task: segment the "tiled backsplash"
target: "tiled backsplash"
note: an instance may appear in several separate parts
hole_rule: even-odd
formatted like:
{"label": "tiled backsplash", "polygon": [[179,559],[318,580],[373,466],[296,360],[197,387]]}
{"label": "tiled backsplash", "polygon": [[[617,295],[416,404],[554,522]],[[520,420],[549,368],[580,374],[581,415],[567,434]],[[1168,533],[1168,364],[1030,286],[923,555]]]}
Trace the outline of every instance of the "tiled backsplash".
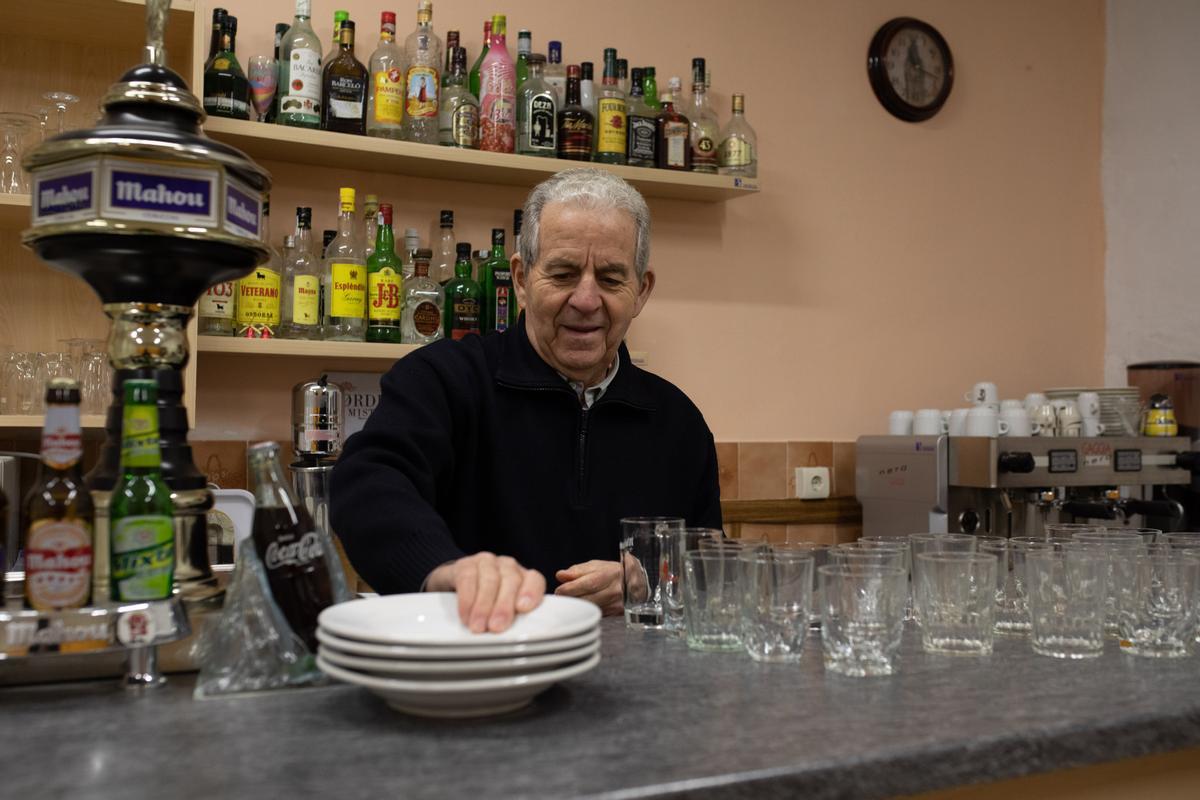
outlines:
{"label": "tiled backsplash", "polygon": [[803,441],[799,442],[722,442],[716,444],[722,500],[737,499],[746,500],[791,498],[795,496],[794,468],[806,466],[826,466],[830,471],[832,497],[844,496],[853,497],[855,493],[855,444],[851,442],[827,442]]}

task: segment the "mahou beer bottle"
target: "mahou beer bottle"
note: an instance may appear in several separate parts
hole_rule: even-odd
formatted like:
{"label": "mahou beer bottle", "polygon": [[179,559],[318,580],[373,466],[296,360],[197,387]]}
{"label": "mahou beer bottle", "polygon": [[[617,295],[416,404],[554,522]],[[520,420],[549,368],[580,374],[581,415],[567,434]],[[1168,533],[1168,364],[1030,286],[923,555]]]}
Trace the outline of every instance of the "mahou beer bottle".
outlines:
{"label": "mahou beer bottle", "polygon": [[94,508],[89,492],[82,486],[82,443],[79,412],[80,392],[77,381],[57,377],[49,382],[45,396],[46,412],[41,445],[41,463],[36,483],[24,500],[25,540],[25,600],[28,607],[40,610],[73,609],[87,605],[91,594]]}
{"label": "mahou beer bottle", "polygon": [[279,446],[272,441],[250,446],[248,454],[251,483],[256,505],[253,527],[255,549],[265,568],[272,595],[292,629],[312,651],[316,650],[317,617],[322,610],[333,603],[332,583],[321,540],[307,511],[295,501],[286,481],[279,459]]}

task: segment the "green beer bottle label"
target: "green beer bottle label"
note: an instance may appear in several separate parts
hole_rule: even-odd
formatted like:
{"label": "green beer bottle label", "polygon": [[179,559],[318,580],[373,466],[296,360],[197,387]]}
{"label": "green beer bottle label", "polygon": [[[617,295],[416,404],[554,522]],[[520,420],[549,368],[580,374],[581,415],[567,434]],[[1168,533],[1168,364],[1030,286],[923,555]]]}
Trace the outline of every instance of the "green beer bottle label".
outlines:
{"label": "green beer bottle label", "polygon": [[111,571],[114,599],[125,601],[166,599],[171,597],[175,557],[173,518],[163,515],[134,515],[114,520],[111,534]]}
{"label": "green beer bottle label", "polygon": [[160,440],[157,417],[158,417],[156,406],[127,405],[124,410],[124,425],[123,429],[121,463],[123,467],[146,468],[157,468],[161,466]]}

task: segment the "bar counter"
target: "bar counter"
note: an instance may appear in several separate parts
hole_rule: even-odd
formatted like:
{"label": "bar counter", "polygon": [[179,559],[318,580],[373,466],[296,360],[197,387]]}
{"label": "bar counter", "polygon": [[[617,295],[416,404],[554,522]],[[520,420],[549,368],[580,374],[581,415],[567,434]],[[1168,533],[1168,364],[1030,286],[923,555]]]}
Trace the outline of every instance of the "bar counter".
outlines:
{"label": "bar counter", "polygon": [[629,631],[618,618],[603,621],[603,660],[595,670],[543,693],[530,708],[494,719],[458,721],[426,720],[393,712],[367,690],[340,685],[194,702],[191,676],[173,675],[167,687],[138,696],[128,695],[111,680],[0,689],[6,760],[4,795],[11,798],[82,795],[94,800],[137,797],[365,797],[563,798],[568,797],[869,798],[929,792],[1200,746],[1200,659],[1152,660],[1123,655],[1111,641],[1100,659],[1072,663],[1034,655],[1025,639],[999,638],[991,659],[924,655],[916,630],[906,630],[898,675],[858,680],[825,673],[814,634],[799,665],[759,665],[740,654],[698,653],[661,634]]}

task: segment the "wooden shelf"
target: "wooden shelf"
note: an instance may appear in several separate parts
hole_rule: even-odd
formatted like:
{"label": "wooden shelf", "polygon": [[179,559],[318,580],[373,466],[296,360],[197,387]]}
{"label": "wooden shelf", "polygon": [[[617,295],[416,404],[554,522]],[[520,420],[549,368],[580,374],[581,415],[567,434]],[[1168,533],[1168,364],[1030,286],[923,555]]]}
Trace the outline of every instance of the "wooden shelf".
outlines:
{"label": "wooden shelf", "polygon": [[[205,130],[213,138],[238,148],[254,159],[281,161],[351,170],[391,173],[415,177],[530,187],[561,170],[586,165],[578,162],[453,148],[229,119],[211,118],[205,122]],[[647,196],[707,202],[718,202],[758,193],[757,180],[625,166],[593,165],[603,167],[627,180]]]}
{"label": "wooden shelf", "polygon": [[252,339],[232,337],[202,335],[197,337],[197,352],[202,353],[220,353],[253,356],[270,356],[337,359],[378,359],[395,360],[417,349],[421,345],[405,345],[357,342],[292,340],[288,339]]}
{"label": "wooden shelf", "polygon": [[[130,48],[130,68],[141,61],[141,49],[145,43],[145,0],[44,0],[40,2],[17,2],[6,4],[5,23],[9,29],[32,33],[36,37],[52,37],[58,41],[75,42],[93,47],[100,43],[108,47],[117,46]],[[172,62],[190,64],[192,25],[195,7],[195,0],[172,0],[167,26],[165,44]]]}
{"label": "wooden shelf", "polygon": [[20,230],[29,226],[31,218],[31,196],[27,194],[0,194],[0,229],[7,229],[12,228]]}
{"label": "wooden shelf", "polygon": [[[43,427],[44,419],[43,415],[0,415],[0,428],[34,428],[39,429]],[[84,429],[102,429],[105,424],[105,414],[82,414],[81,419],[81,424]]]}

